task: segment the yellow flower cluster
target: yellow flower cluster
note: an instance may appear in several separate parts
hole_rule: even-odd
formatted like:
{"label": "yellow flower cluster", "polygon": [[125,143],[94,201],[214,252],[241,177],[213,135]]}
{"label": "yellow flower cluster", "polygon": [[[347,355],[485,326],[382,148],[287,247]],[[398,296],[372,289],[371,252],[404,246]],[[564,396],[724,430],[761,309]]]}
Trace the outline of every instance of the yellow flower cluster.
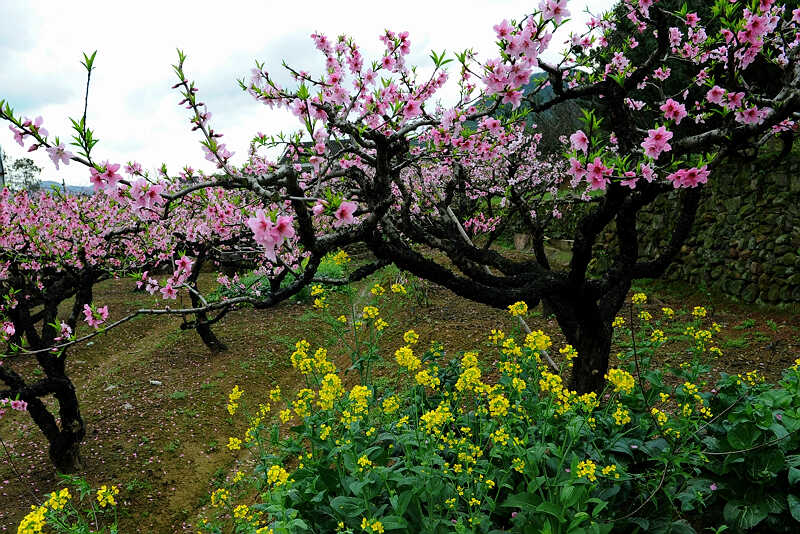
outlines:
{"label": "yellow flower cluster", "polygon": [[[45,504],[46,507],[52,510],[59,510],[63,509],[66,504],[71,498],[70,492],[68,488],[62,488],[58,493],[54,492],[51,493],[48,500]],[[105,484],[102,488],[106,488]]]}
{"label": "yellow flower cluster", "polygon": [[744,381],[751,386],[754,386],[765,381],[764,376],[759,374],[757,370],[753,370],[743,374],[745,375],[739,374],[737,375],[738,379],[737,383],[740,384]]}
{"label": "yellow flower cluster", "polygon": [[240,450],[241,448],[242,440],[238,438],[234,437],[229,437],[229,441],[227,446],[229,450]]}
{"label": "yellow flower cluster", "polygon": [[512,469],[520,473],[524,473],[525,463],[521,458],[517,457],[512,460]]}
{"label": "yellow flower cluster", "polygon": [[507,337],[503,342],[500,349],[502,354],[509,356],[518,357],[522,355],[522,348],[516,344],[514,337]]}
{"label": "yellow flower cluster", "polygon": [[522,379],[515,376],[512,380],[512,388],[521,393],[521,392],[525,390],[527,386],[526,382]]}
{"label": "yellow flower cluster", "polygon": [[612,464],[602,468],[601,473],[605,476],[609,476],[613,475],[614,479],[619,479],[620,477],[616,464]]}
{"label": "yellow flower cluster", "polygon": [[359,466],[359,470],[360,472],[364,470],[365,469],[367,469],[373,465],[372,463],[366,455],[363,455],[358,458],[357,462]]}
{"label": "yellow flower cluster", "polygon": [[542,351],[546,350],[552,346],[552,342],[550,337],[540,330],[536,330],[528,334],[525,339],[525,346],[533,351]]}
{"label": "yellow flower cluster", "polygon": [[383,400],[382,407],[383,411],[387,414],[391,414],[395,412],[400,408],[400,404],[396,396],[393,395]]}
{"label": "yellow flower cluster", "polygon": [[659,426],[663,426],[668,420],[668,416],[662,411],[657,408],[651,408],[651,413]]}
{"label": "yellow flower cluster", "polygon": [[297,370],[304,375],[309,375],[315,372],[318,376],[336,372],[336,367],[327,357],[327,350],[324,348],[318,348],[312,357],[309,353],[310,345],[305,339],[298,341],[295,345],[295,350],[290,357],[293,368]]}
{"label": "yellow flower cluster", "polygon": [[638,315],[639,319],[645,322],[649,322],[652,318],[652,315],[647,311],[645,310],[641,310]]}
{"label": "yellow flower cluster", "polygon": [[419,339],[419,335],[412,329],[405,332],[403,337],[404,341],[410,345],[416,344],[417,343]]}
{"label": "yellow flower cluster", "polygon": [[362,312],[362,316],[365,320],[376,319],[379,315],[379,311],[377,307],[373,306],[365,306]]}
{"label": "yellow flower cluster", "polygon": [[492,432],[490,436],[494,443],[498,445],[506,446],[508,443],[510,437],[504,427],[501,427],[493,432]]}
{"label": "yellow flower cluster", "polygon": [[572,345],[568,344],[558,350],[567,364],[567,368],[572,368],[573,364],[573,360],[578,356],[578,352],[574,349]]}
{"label": "yellow flower cluster", "polygon": [[635,304],[645,304],[647,301],[647,295],[643,293],[639,292],[640,293],[635,293],[632,298],[632,303]]}
{"label": "yellow flower cluster", "polygon": [[330,426],[326,424],[322,424],[321,427],[320,435],[320,439],[324,441],[327,440],[328,436],[329,436],[331,431],[331,427]]}
{"label": "yellow flower cluster", "polygon": [[365,413],[367,411],[369,399],[372,397],[372,391],[364,385],[354,385],[349,394],[349,399],[352,404],[352,409],[355,414]]}
{"label": "yellow flower cluster", "polygon": [[434,375],[438,370],[437,366],[432,368],[423,370],[419,372],[415,375],[415,379],[418,384],[427,387],[431,389],[436,389],[440,384],[440,379]]}
{"label": "yellow flower cluster", "polygon": [[332,261],[336,264],[341,266],[345,265],[351,261],[351,259],[347,253],[343,250],[341,250],[333,256]]}
{"label": "yellow flower cluster", "polygon": [[96,497],[100,507],[104,508],[108,505],[112,506],[116,506],[115,496],[119,494],[119,489],[117,486],[113,485],[109,487],[106,485],[102,485],[98,491]]}
{"label": "yellow flower cluster", "polygon": [[436,409],[429,411],[420,416],[420,421],[427,433],[437,435],[441,433],[441,427],[453,421],[453,415],[448,404],[443,400],[437,407]]}
{"label": "yellow flower cluster", "polygon": [[[581,395],[577,398],[577,402],[580,406],[585,412],[590,413],[599,406],[599,401],[595,392],[590,392]],[[571,392],[573,397],[575,392]]]}
{"label": "yellow flower cluster", "polygon": [[588,459],[582,461],[577,464],[577,468],[576,475],[582,478],[587,478],[589,481],[594,482],[597,480],[596,472],[597,468],[596,464],[592,460]]}
{"label": "yellow flower cluster", "polygon": [[373,296],[381,296],[385,294],[385,290],[380,284],[376,283],[372,286],[372,287],[370,291]]}
{"label": "yellow flower cluster", "polygon": [[234,508],[234,518],[241,520],[246,519],[250,511],[248,506],[244,504],[240,504]]}
{"label": "yellow flower cluster", "polygon": [[695,340],[695,345],[697,349],[701,351],[705,351],[706,346],[712,343],[712,332],[708,330],[701,329],[696,331],[692,335]]}
{"label": "yellow flower cluster", "polygon": [[503,417],[507,415],[509,409],[510,403],[508,399],[502,394],[495,394],[490,397],[489,402],[489,412],[492,417]]}
{"label": "yellow flower cluster", "polygon": [[666,337],[663,331],[659,329],[654,329],[650,337],[651,342],[656,343],[661,343],[665,341],[666,341]]}
{"label": "yellow flower cluster", "polygon": [[54,492],[50,494],[48,500],[43,505],[39,506],[31,505],[31,511],[19,522],[17,534],[39,534],[43,532],[43,529],[46,525],[46,513],[50,510],[58,511],[63,509],[72,497],[68,488],[64,488],[57,493]]}
{"label": "yellow flower cluster", "polygon": [[666,319],[671,319],[674,317],[675,313],[673,309],[669,307],[662,307],[661,310]]}
{"label": "yellow flower cluster", "polygon": [[344,389],[342,385],[341,380],[337,374],[329,373],[323,377],[319,392],[319,399],[316,403],[324,410],[328,410],[332,409],[335,401],[342,397],[344,393]]}
{"label": "yellow flower cluster", "polygon": [[570,390],[563,385],[562,378],[558,375],[551,373],[546,369],[542,367],[541,372],[541,377],[539,380],[539,388],[542,393],[550,393],[554,400],[557,406],[556,411],[557,415],[562,415],[568,412],[572,407],[573,399],[577,396],[576,392]]}
{"label": "yellow flower cluster", "polygon": [[267,483],[273,485],[277,487],[286,484],[289,478],[288,472],[282,467],[277,465],[272,465],[267,472]]}
{"label": "yellow flower cluster", "polygon": [[494,329],[492,329],[490,333],[489,340],[492,344],[497,344],[504,339],[505,335],[502,330]]}
{"label": "yellow flower cluster", "polygon": [[391,285],[391,291],[396,294],[403,294],[403,295],[407,294],[406,288],[401,284],[399,283],[395,283]]}
{"label": "yellow flower cluster", "polygon": [[369,533],[376,534],[384,534],[384,529],[383,524],[377,520],[369,520],[362,516],[361,528],[365,531]]}
{"label": "yellow flower cluster", "polygon": [[230,495],[227,489],[221,488],[212,492],[211,497],[211,505],[214,507],[223,507],[228,503],[230,499]]}
{"label": "yellow flower cluster", "polygon": [[318,284],[314,284],[311,288],[310,294],[315,297],[324,294],[325,290],[322,286]]}
{"label": "yellow flower cluster", "polygon": [[483,386],[481,379],[481,371],[478,366],[477,353],[473,352],[466,352],[462,358],[461,363],[462,371],[455,385],[456,390],[460,392],[467,391],[480,391]]}
{"label": "yellow flower cluster", "polygon": [[297,416],[301,418],[308,417],[310,414],[311,402],[316,398],[316,394],[312,389],[304,388],[297,392],[295,401],[292,402],[292,409]]}
{"label": "yellow flower cluster", "polygon": [[622,392],[629,395],[633,390],[635,383],[633,376],[623,369],[609,369],[609,370],[605,377],[614,387],[614,392]]}
{"label": "yellow flower cluster", "polygon": [[513,316],[517,317],[518,316],[522,316],[528,313],[528,308],[527,304],[523,301],[520,301],[508,306],[509,313]]}
{"label": "yellow flower cluster", "polygon": [[236,384],[228,397],[227,411],[230,415],[234,415],[239,405],[236,401],[240,399],[243,393],[243,391]]}
{"label": "yellow flower cluster", "polygon": [[707,309],[701,306],[696,306],[693,308],[692,315],[696,318],[703,318],[707,316]]}
{"label": "yellow flower cluster", "polygon": [[631,422],[630,412],[626,409],[622,405],[618,403],[615,411],[612,415],[617,425],[622,426],[630,422]]}
{"label": "yellow flower cluster", "polygon": [[45,515],[48,510],[46,506],[31,506],[32,511],[30,512],[23,518],[18,527],[18,534],[39,534],[43,532],[43,529],[46,523]]}
{"label": "yellow flower cluster", "polygon": [[395,357],[397,364],[411,371],[414,371],[421,366],[421,360],[413,354],[413,349],[407,345],[400,348],[395,351]]}
{"label": "yellow flower cluster", "polygon": [[624,326],[625,322],[625,320],[620,316],[616,316],[612,323],[612,327],[617,328]]}

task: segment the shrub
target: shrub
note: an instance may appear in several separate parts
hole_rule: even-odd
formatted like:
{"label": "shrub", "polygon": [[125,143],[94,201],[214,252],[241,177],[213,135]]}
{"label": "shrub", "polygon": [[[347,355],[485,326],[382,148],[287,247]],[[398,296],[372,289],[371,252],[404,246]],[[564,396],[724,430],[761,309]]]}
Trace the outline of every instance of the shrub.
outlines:
{"label": "shrub", "polygon": [[[258,463],[251,477],[237,474],[232,485],[216,489],[210,500],[219,515],[201,526],[205,532],[454,532],[691,532],[704,527],[742,531],[761,525],[773,532],[793,532],[800,522],[798,432],[800,428],[800,359],[775,387],[753,372],[738,376],[722,375],[711,390],[703,379],[709,371],[702,359],[721,352],[712,345],[716,324],[706,327],[705,309],[695,308],[680,337],[689,341],[693,361],[661,370],[650,366],[650,357],[667,342],[662,322],[674,321],[671,309],[659,320],[641,308],[632,345],[618,368],[609,369],[605,391],[580,395],[566,388],[562,376],[577,354],[570,346],[560,347],[561,367],[557,372],[545,364],[544,352],[553,350],[551,339],[539,330],[524,336],[491,330],[483,357],[473,351],[450,355],[435,341],[424,348],[413,329],[403,336],[405,344],[393,351],[397,370],[375,381],[369,363],[380,357],[382,291],[373,289],[374,301],[356,312],[336,317],[327,305],[319,307],[343,345],[348,347],[360,379],[349,387],[325,350],[300,339],[291,358],[293,367],[304,377],[306,387],[284,399],[279,389],[250,412],[238,387],[230,394],[228,412],[246,414],[250,424],[244,436],[230,437],[229,449],[248,448]],[[238,501],[255,491],[260,495],[255,505]],[[512,316],[527,313],[522,305],[510,306]],[[267,424],[271,413],[276,412],[282,424]],[[645,295],[635,296],[636,306],[644,305]],[[618,333],[629,332],[618,317]],[[636,320],[632,303],[629,323]]]}

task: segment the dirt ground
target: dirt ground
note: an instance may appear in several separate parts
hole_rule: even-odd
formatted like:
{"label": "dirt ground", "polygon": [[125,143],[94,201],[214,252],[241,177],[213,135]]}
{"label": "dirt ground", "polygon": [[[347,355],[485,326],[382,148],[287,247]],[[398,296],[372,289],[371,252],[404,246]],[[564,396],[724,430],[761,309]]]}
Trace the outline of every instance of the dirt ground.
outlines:
{"label": "dirt ground", "polygon": [[[242,433],[244,422],[230,418],[224,408],[228,392],[237,383],[254,403],[276,384],[292,392],[299,381],[288,360],[292,344],[302,336],[314,345],[325,345],[328,327],[314,317],[308,304],[284,303],[271,310],[240,310],[229,314],[214,328],[217,335],[230,347],[226,353],[211,354],[193,331],[180,330],[181,318],[141,317],[70,351],[68,367],[78,392],[87,429],[83,446],[84,476],[94,487],[110,482],[120,486],[121,532],[187,532],[205,503],[213,483],[228,476],[245,457],[233,455],[226,447],[228,436]],[[785,310],[740,305],[681,285],[652,282],[638,286],[649,294],[654,316],[662,305],[679,309],[704,304],[723,329],[718,336],[724,357],[711,362],[714,372],[738,373],[756,369],[773,380],[800,355],[800,316]],[[444,289],[420,283],[388,319],[390,325],[382,343],[388,356],[402,343],[402,332],[413,327],[424,342],[441,341],[448,352],[482,347],[491,328],[511,328],[508,313],[458,298]],[[0,531],[16,531],[16,525],[34,502],[60,485],[47,459],[46,441],[26,414],[15,414],[0,421],[0,433],[9,454],[0,454]],[[104,282],[95,293],[97,301],[109,306],[113,320],[142,305],[153,304],[150,295],[133,292],[130,279]],[[555,321],[534,313],[529,321],[531,328],[546,330],[557,345],[563,341]],[[15,357],[13,365],[28,377],[35,377],[35,366],[24,357]],[[686,355],[678,346],[659,357],[673,364]],[[12,461],[20,476],[12,472]]]}

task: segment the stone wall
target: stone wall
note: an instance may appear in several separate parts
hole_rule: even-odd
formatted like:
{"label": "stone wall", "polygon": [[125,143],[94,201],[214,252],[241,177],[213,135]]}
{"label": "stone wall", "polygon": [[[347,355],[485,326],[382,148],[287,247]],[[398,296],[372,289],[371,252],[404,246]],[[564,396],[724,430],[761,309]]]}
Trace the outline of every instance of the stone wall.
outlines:
{"label": "stone wall", "polygon": [[[716,171],[704,193],[692,233],[677,259],[667,272],[664,278],[686,281],[694,285],[703,285],[744,302],[777,304],[800,303],[800,157],[796,155],[773,165],[738,161]],[[668,238],[676,217],[674,197],[659,200],[640,216],[638,230],[643,235],[641,255],[650,258]],[[606,239],[604,245],[613,247],[613,240]],[[734,176],[720,178],[726,172]]]}

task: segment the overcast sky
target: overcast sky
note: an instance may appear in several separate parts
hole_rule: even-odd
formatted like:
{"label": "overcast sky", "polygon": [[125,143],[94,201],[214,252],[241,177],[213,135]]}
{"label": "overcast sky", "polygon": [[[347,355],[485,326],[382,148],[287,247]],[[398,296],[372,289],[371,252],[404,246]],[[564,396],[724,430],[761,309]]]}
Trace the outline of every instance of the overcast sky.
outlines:
{"label": "overcast sky", "polygon": [[[41,114],[51,135],[70,138],[70,118],[82,116],[86,72],[80,64],[83,52],[98,51],[90,89],[88,123],[100,140],[93,153],[96,159],[122,163],[134,160],[151,170],[166,162],[172,175],[185,164],[211,171],[201,152],[198,133],[189,131],[189,111],[177,106],[179,92],[169,89],[177,80],[171,68],[177,57],[175,50],[179,47],[187,54],[186,75],[196,81],[202,99],[212,113],[212,126],[223,134],[229,149],[236,151],[235,162],[242,162],[250,139],[258,130],[267,134],[297,130],[297,120],[284,110],[274,111],[257,103],[239,88],[236,79],[247,76],[257,58],[280,81],[287,81],[280,68],[282,59],[299,68],[319,74],[323,64],[309,36],[315,30],[333,37],[345,33],[355,38],[367,62],[378,58],[383,45],[376,39],[385,28],[397,31],[409,30],[412,48],[409,64],[430,65],[429,50],[459,51],[472,46],[485,61],[495,51],[493,25],[504,19],[520,18],[536,8],[538,0],[486,0],[480,1],[404,0],[395,4],[378,1],[272,1],[180,2],[141,0],[134,2],[99,1],[63,2],[28,0],[0,0],[0,98],[9,101],[17,113],[33,118]],[[16,144],[6,122],[0,125],[0,146],[13,158],[31,156],[44,171],[41,178],[75,184],[88,184],[88,171],[75,163],[58,173],[43,150],[28,154]],[[559,36],[562,43],[571,30],[586,22],[585,8],[596,14],[610,7],[613,0],[569,0],[573,22]]]}

